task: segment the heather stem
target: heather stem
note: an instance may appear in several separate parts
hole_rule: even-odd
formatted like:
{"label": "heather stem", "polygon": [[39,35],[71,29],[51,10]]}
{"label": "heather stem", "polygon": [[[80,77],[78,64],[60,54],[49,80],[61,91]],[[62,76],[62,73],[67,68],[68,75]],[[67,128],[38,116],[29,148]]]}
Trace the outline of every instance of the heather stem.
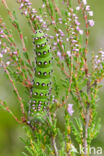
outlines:
{"label": "heather stem", "polygon": [[88,135],[88,131],[89,119],[89,114],[90,116],[89,111],[89,103],[87,106],[86,117],[85,118],[86,122],[85,129],[85,133],[84,146],[84,154],[85,156],[89,154],[86,152],[88,152],[87,148],[88,149],[87,139]]}
{"label": "heather stem", "polygon": [[52,142],[55,154],[55,156],[58,156],[58,152],[56,144],[55,137],[52,137]]}
{"label": "heather stem", "polygon": [[[84,145],[84,155],[86,156],[88,151],[87,148],[88,150],[88,145],[87,141],[88,135],[88,131],[90,116],[90,104],[91,103],[87,102],[87,105],[85,119],[85,132]],[[87,85],[87,89],[88,97],[90,97],[90,82],[88,79]]]}
{"label": "heather stem", "polygon": [[16,121],[17,122],[20,124],[23,122],[19,120],[13,113],[7,105],[6,107],[3,101],[0,101],[0,104],[4,107],[7,112],[10,112],[8,113],[12,115],[12,116]]}

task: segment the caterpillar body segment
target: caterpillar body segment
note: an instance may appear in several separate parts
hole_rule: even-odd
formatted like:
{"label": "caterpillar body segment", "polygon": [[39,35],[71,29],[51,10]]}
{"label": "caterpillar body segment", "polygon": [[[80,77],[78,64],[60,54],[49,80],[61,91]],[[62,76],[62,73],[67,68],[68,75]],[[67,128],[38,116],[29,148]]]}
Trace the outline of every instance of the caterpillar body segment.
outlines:
{"label": "caterpillar body segment", "polygon": [[48,44],[47,39],[44,34],[41,30],[37,30],[33,36],[33,43],[35,47],[36,63],[34,78],[33,83],[32,93],[31,106],[31,111],[33,115],[35,111],[36,112],[40,112],[48,109],[50,93],[51,89],[51,76],[53,71],[52,66],[52,61],[53,59],[50,46]]}

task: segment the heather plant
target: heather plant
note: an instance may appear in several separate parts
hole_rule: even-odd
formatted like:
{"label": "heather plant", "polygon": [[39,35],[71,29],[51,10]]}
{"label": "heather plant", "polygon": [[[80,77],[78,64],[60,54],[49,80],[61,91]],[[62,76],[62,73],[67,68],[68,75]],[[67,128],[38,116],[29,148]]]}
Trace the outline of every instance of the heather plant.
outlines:
{"label": "heather plant", "polygon": [[[19,38],[21,42],[22,48],[19,47],[14,38],[14,35],[11,29],[5,23],[1,16],[0,19],[0,69],[2,67],[13,88],[14,94],[16,95],[18,103],[20,107],[21,116],[18,118],[12,111],[6,101],[0,101],[0,107],[9,112],[15,120],[25,128],[26,138],[21,138],[25,145],[26,152],[21,153],[25,156],[29,155],[36,156],[54,155],[59,156],[89,155],[92,141],[98,134],[100,129],[100,120],[97,114],[97,110],[98,92],[101,86],[101,82],[104,77],[104,53],[102,49],[98,50],[97,55],[89,50],[89,42],[90,32],[95,24],[93,18],[93,12],[87,2],[87,0],[77,0],[74,2],[71,0],[43,0],[41,5],[37,11],[29,0],[17,0],[17,1],[21,14],[26,17],[29,26],[31,30],[31,34],[30,35],[31,41],[23,34],[16,15],[16,11],[11,11],[8,6],[6,0],[1,1],[8,13],[9,19],[16,32],[19,34]],[[40,73],[38,63],[43,64],[45,59],[46,65],[49,60],[45,56],[44,58],[39,55],[43,54],[38,50],[39,47],[42,52],[42,48],[46,48],[45,51],[49,50],[53,58],[50,68],[42,66]],[[53,83],[49,88],[47,98],[43,97],[43,92],[38,97],[36,90],[36,84],[39,85],[42,81],[43,87],[48,83],[49,80]],[[41,73],[45,71],[46,76],[50,69],[52,67],[53,72],[46,80],[44,75],[40,79]],[[33,49],[30,54],[27,44],[33,41]],[[24,92],[22,96],[20,93],[20,87]],[[42,103],[42,96],[45,101],[47,103]],[[43,91],[41,86],[39,91]],[[99,149],[98,154],[101,154]],[[38,69],[38,76],[36,75]],[[38,59],[41,62],[37,62]]]}

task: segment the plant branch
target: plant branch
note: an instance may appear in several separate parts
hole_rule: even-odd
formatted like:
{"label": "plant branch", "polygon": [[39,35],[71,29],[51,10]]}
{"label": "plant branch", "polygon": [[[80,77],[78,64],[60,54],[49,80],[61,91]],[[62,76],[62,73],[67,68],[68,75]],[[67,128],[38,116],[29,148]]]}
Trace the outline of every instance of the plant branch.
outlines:
{"label": "plant branch", "polygon": [[87,154],[87,150],[88,146],[87,142],[88,132],[89,123],[90,117],[90,104],[87,104],[86,114],[85,119],[86,124],[85,125],[85,132],[84,145],[84,155],[86,156]]}
{"label": "plant branch", "polygon": [[6,67],[6,66],[2,60],[1,63],[5,71],[9,78],[10,82],[11,82],[14,89],[17,95],[18,99],[20,103],[21,109],[21,113],[22,111],[23,116],[25,116],[24,107],[24,105],[22,101],[22,98],[21,98],[17,89],[15,86],[15,85]]}
{"label": "plant branch", "polygon": [[61,14],[60,10],[57,6],[55,2],[55,0],[51,0],[55,9],[55,10],[59,15],[60,17],[61,15]]}
{"label": "plant branch", "polygon": [[52,137],[52,142],[55,154],[55,156],[58,156],[58,152],[56,144],[55,137]]}
{"label": "plant branch", "polygon": [[15,23],[15,19],[12,14],[12,13],[8,7],[7,2],[6,4],[6,0],[2,0],[2,2],[4,6],[7,10],[8,11],[8,15],[9,15],[12,21],[12,25],[16,28],[19,34],[23,48],[23,51],[26,52],[26,48],[24,40],[23,35],[18,28],[16,21]]}
{"label": "plant branch", "polygon": [[7,105],[6,107],[3,101],[0,101],[0,103],[4,108],[7,112],[9,112],[14,119],[20,124],[23,122],[19,120],[13,113]]}

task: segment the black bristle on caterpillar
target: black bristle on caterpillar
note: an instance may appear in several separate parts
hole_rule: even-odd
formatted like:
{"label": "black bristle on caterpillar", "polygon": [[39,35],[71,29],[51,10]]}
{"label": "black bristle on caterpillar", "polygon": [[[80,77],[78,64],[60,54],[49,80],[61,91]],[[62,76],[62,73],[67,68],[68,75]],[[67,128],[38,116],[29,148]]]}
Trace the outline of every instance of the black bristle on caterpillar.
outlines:
{"label": "black bristle on caterpillar", "polygon": [[51,91],[51,73],[53,72],[52,65],[52,58],[53,60],[52,54],[50,50],[51,49],[47,42],[47,39],[44,34],[41,30],[37,30],[33,36],[33,43],[35,47],[36,62],[36,66],[34,71],[35,71],[32,90],[31,108],[30,113],[31,111],[32,115],[36,112],[40,112],[48,109],[50,93]]}

